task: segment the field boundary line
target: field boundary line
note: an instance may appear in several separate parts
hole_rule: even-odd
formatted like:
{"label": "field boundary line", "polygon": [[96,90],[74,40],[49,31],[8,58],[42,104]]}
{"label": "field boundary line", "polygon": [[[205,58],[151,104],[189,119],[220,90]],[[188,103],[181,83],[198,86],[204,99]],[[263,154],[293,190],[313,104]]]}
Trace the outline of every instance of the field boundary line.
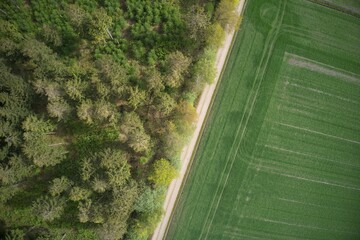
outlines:
{"label": "field boundary line", "polygon": [[[203,135],[208,118],[219,88],[222,77],[235,41],[240,28],[239,27],[227,33],[223,45],[218,49],[217,58],[215,65],[216,66],[221,62],[221,58],[224,57],[223,64],[221,65],[214,82],[210,85],[206,85],[201,95],[197,108],[199,116],[196,129],[191,140],[187,146],[185,146],[181,155],[182,165],[179,178],[175,179],[169,186],[164,204],[165,212],[160,223],[158,225],[151,238],[153,240],[160,240],[165,238],[168,232],[170,224],[174,214],[174,210],[177,206],[179,202],[179,195],[182,191],[186,182],[192,166],[194,158],[197,152],[198,147]],[[245,0],[240,0],[237,9],[237,13],[241,16],[247,1]],[[227,44],[227,38],[231,38],[230,44]],[[189,153],[189,149],[193,143],[193,149]],[[201,118],[201,114],[205,114],[202,120]],[[187,156],[189,156],[188,161],[185,162]],[[206,100],[209,102],[207,107]]]}
{"label": "field boundary line", "polygon": [[360,12],[354,11],[352,11],[352,10],[338,5],[330,2],[331,1],[323,0],[306,0],[315,4],[321,5],[325,7],[329,8],[333,10],[359,18],[360,18]]}

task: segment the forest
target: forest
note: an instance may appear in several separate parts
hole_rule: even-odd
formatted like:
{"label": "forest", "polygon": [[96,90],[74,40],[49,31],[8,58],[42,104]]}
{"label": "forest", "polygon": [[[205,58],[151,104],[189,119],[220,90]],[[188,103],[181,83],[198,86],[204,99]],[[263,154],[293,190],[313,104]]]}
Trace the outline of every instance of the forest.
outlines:
{"label": "forest", "polygon": [[237,20],[235,10],[238,0],[34,0],[0,1],[0,239],[56,239],[102,239],[106,240],[125,239],[148,239],[161,219],[167,186],[176,177],[180,164],[180,153],[192,133],[197,118],[195,106],[203,87],[214,79],[216,72],[214,64],[217,50],[222,43],[226,31],[236,26]]}

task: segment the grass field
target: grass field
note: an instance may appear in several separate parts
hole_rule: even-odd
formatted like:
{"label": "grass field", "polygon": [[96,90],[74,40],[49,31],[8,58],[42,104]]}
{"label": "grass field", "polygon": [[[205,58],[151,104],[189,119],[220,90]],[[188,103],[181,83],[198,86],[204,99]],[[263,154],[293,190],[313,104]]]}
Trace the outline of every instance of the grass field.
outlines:
{"label": "grass field", "polygon": [[[195,157],[179,198],[165,239],[177,240],[184,239],[321,239],[351,240],[360,239],[360,17],[337,10],[345,0],[326,0],[328,7],[307,0],[248,0],[241,28],[236,39]],[[355,8],[359,5],[353,0],[350,4]]]}

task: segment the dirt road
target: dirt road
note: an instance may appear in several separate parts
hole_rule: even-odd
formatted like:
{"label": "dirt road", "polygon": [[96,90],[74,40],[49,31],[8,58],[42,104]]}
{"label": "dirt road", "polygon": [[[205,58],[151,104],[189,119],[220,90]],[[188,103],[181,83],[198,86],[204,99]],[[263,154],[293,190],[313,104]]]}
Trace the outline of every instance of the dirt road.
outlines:
{"label": "dirt road", "polygon": [[[225,40],[221,48],[218,49],[216,61],[217,74],[214,81],[211,85],[206,85],[203,91],[199,102],[197,107],[198,119],[195,131],[188,145],[184,147],[181,156],[182,166],[180,172],[179,177],[172,181],[168,189],[166,197],[164,204],[165,213],[161,221],[157,227],[152,237],[152,240],[162,240],[163,238],[175,204],[177,196],[179,192],[193,152],[203,124],[208,110],[217,84],[228,53],[231,46],[231,43],[235,32],[231,31],[226,34]],[[240,0],[237,10],[239,15],[242,11],[244,6],[245,0]]]}

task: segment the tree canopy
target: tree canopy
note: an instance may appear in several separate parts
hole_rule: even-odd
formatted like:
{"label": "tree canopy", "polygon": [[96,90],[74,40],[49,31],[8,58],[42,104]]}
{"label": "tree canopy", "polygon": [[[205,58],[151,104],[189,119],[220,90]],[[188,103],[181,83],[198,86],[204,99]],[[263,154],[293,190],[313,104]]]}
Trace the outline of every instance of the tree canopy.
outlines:
{"label": "tree canopy", "polygon": [[211,82],[216,73],[214,66],[216,50],[222,43],[227,25],[234,20],[234,0],[179,1],[147,0],[62,0],[58,1],[40,0],[34,1],[14,0],[0,2],[0,218],[0,239],[147,239],[155,228],[163,213],[162,206],[167,186],[177,175],[180,152],[192,132],[197,117],[195,105],[204,84]]}

